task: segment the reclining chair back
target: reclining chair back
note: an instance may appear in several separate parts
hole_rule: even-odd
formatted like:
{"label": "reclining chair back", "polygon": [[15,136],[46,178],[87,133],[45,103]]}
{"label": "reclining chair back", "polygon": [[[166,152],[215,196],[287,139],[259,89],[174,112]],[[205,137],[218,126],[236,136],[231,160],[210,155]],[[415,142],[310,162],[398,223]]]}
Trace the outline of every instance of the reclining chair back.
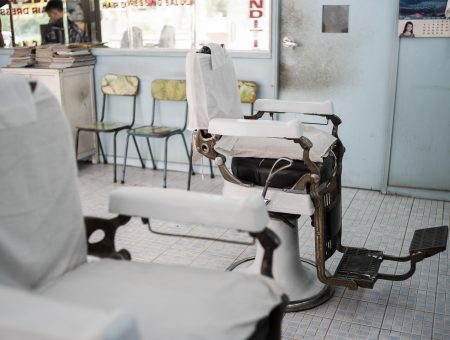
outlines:
{"label": "reclining chair back", "polygon": [[72,135],[64,114],[57,100],[42,84],[37,84],[33,94],[29,84],[26,80],[10,75],[0,75],[0,158],[0,192],[2,197],[0,204],[0,284],[24,288],[34,288],[68,271],[86,261],[86,239],[83,225],[82,212],[76,180],[76,171]]}

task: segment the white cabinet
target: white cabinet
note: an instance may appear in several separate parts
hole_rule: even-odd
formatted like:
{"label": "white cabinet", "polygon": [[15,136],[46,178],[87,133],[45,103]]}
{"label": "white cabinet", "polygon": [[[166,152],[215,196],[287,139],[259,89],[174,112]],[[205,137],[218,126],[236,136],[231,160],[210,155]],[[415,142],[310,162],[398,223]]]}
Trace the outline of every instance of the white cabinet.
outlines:
{"label": "white cabinet", "polygon": [[[95,104],[94,89],[93,66],[80,67],[63,69],[15,68],[3,68],[2,72],[15,74],[24,76],[28,79],[38,81],[43,84],[54,94],[61,104],[66,115],[71,125],[73,138],[75,143],[75,126],[82,124],[87,124],[95,121]],[[93,134],[81,132],[80,136],[78,158],[79,159],[94,155],[95,151],[95,146]]]}

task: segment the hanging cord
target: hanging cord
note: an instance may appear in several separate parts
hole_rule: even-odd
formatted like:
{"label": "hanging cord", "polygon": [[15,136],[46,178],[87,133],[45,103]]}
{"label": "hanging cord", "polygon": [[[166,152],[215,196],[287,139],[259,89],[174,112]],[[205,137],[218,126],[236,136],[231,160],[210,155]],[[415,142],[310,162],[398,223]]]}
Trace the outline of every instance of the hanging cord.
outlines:
{"label": "hanging cord", "polygon": [[[265,197],[270,183],[274,176],[279,173],[279,172],[288,168],[292,166],[294,161],[293,160],[288,158],[282,157],[277,160],[273,165],[269,173],[269,175],[266,181],[262,194],[263,199],[266,200],[266,198]],[[274,171],[275,167],[279,164],[278,163],[282,161],[284,161],[288,162],[288,164],[284,166],[283,166],[278,169]]]}
{"label": "hanging cord", "polygon": [[336,156],[334,152],[332,151],[334,150],[330,150],[330,151],[332,154],[334,158],[334,167],[332,175],[333,178],[336,175],[337,171],[338,164],[337,163],[338,161]]}

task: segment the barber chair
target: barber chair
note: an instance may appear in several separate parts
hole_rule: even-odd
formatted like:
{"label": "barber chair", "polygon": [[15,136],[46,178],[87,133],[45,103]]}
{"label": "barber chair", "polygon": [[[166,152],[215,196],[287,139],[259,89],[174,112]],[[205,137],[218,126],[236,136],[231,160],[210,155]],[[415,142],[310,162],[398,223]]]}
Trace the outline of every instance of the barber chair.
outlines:
{"label": "barber chair", "polygon": [[[280,240],[266,227],[268,217],[264,202],[260,197],[236,200],[221,196],[177,190],[130,187],[121,188],[111,194],[108,210],[116,216],[108,219],[89,217],[83,220],[77,182],[76,166],[70,130],[58,102],[42,84],[37,84],[31,92],[25,79],[0,74],[0,96],[3,104],[0,108],[0,277],[0,339],[169,339],[280,339],[282,316],[286,297],[271,276],[271,258]],[[116,250],[114,240],[117,229],[127,223],[133,215],[148,221],[154,219],[186,224],[205,225],[244,230],[260,241],[266,251],[259,275],[215,271],[182,266],[129,262],[130,254],[126,249]],[[103,234],[100,240],[87,242],[96,230]],[[87,255],[110,258],[87,262]]]}
{"label": "barber chair", "polygon": [[[342,235],[341,178],[343,156],[345,149],[338,135],[338,128],[342,120],[334,114],[332,102],[308,102],[273,100],[256,100],[255,106],[256,115],[243,117],[239,106],[231,104],[240,100],[231,87],[236,83],[232,62],[225,50],[214,44],[209,44],[197,53],[188,53],[186,64],[187,96],[190,109],[189,127],[193,132],[193,144],[196,151],[215,162],[224,179],[223,195],[241,198],[259,194],[265,199],[270,216],[268,227],[276,233],[281,241],[281,246],[274,252],[273,267],[274,278],[281,283],[290,300],[286,312],[303,310],[319,305],[333,296],[333,287],[340,286],[351,289],[372,288],[378,279],[397,281],[412,277],[417,262],[446,250],[448,226],[417,230],[412,238],[409,256],[389,256],[380,251],[344,246],[341,242]],[[310,217],[315,231],[315,263],[300,258],[297,222],[301,215]],[[280,121],[261,119],[265,116],[282,115],[292,113],[321,119],[333,129],[328,133],[298,120]],[[395,275],[379,273],[380,265],[384,261],[410,262],[410,270],[403,274]],[[241,260],[230,267],[255,272],[261,264],[263,247],[257,245],[256,258]],[[326,261],[337,251],[344,254],[333,276],[326,269]],[[232,157],[231,170],[227,167],[226,156]],[[230,97],[220,106],[224,92]],[[246,267],[242,264],[251,260],[252,264]],[[220,85],[213,82],[221,78]]]}

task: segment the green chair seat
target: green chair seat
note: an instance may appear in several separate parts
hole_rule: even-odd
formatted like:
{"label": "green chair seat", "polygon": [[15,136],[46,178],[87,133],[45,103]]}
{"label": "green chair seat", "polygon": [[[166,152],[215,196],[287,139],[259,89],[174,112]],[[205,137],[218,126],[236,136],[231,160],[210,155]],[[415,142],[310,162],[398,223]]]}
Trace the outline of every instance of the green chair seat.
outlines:
{"label": "green chair seat", "polygon": [[78,129],[88,131],[109,132],[117,131],[123,129],[130,128],[130,124],[120,123],[111,123],[97,122],[96,122],[88,124],[82,125],[77,126]]}
{"label": "green chair seat", "polygon": [[141,126],[143,127],[136,128],[129,131],[128,133],[132,135],[138,136],[159,137],[165,137],[177,132],[181,133],[182,132],[181,128],[174,127],[160,126]]}

